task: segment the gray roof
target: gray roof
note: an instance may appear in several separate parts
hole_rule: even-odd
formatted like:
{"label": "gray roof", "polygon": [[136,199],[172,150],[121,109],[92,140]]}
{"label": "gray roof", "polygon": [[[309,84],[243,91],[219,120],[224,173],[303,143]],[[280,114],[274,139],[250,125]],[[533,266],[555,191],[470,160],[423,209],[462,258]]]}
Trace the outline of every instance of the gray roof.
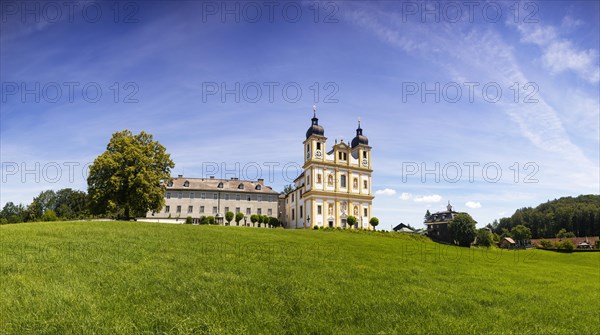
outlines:
{"label": "gray roof", "polygon": [[[180,177],[172,179],[172,184],[166,185],[167,190],[196,190],[219,191],[240,192],[277,195],[278,193],[268,186],[264,185],[262,180],[256,181],[251,181],[235,179],[225,179],[203,178],[187,178]],[[221,189],[218,184],[223,184]]]}

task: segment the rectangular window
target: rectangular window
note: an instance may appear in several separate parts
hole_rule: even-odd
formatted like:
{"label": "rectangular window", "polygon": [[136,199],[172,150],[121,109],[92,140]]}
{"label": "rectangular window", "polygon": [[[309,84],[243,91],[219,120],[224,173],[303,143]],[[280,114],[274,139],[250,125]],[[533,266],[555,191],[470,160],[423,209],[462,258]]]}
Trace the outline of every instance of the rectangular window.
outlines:
{"label": "rectangular window", "polygon": [[272,216],[272,209],[268,209],[268,211],[267,215]]}
{"label": "rectangular window", "polygon": [[179,206],[181,205],[177,206],[176,211],[177,213],[181,213],[181,206]]}
{"label": "rectangular window", "polygon": [[229,212],[229,207],[225,207],[225,213]]}
{"label": "rectangular window", "polygon": [[182,199],[182,192],[178,192],[178,199]]}
{"label": "rectangular window", "polygon": [[262,214],[262,209],[260,208],[257,209],[257,214],[260,215]]}
{"label": "rectangular window", "polygon": [[299,211],[299,217],[302,218],[303,216],[303,206],[300,206]]}
{"label": "rectangular window", "polygon": [[205,211],[205,206],[200,206],[200,213],[204,213]]}
{"label": "rectangular window", "polygon": [[343,160],[347,160],[347,154],[345,153],[343,153]]}
{"label": "rectangular window", "polygon": [[367,157],[367,152],[365,151],[363,151],[363,158],[366,159]]}
{"label": "rectangular window", "polygon": [[195,193],[194,192],[190,192],[190,199],[194,199],[195,197]]}
{"label": "rectangular window", "polygon": [[292,194],[292,202],[296,201],[295,200],[295,194]]}
{"label": "rectangular window", "polygon": [[166,206],[165,209],[165,213],[169,213],[170,211],[170,206]]}
{"label": "rectangular window", "polygon": [[201,193],[201,197],[200,195],[201,199],[205,199],[206,198],[206,194],[205,193]]}
{"label": "rectangular window", "polygon": [[241,210],[240,207],[236,207],[235,213],[240,213]]}
{"label": "rectangular window", "polygon": [[321,148],[321,143],[319,142],[317,142],[316,145],[317,150],[320,150]]}
{"label": "rectangular window", "polygon": [[240,201],[241,197],[240,194],[237,194],[236,196],[236,200],[239,201]]}
{"label": "rectangular window", "polygon": [[171,194],[172,193],[168,192],[166,194],[166,199],[170,199],[171,198]]}
{"label": "rectangular window", "polygon": [[322,207],[323,206],[319,205],[317,207],[317,214],[320,215],[322,214]]}
{"label": "rectangular window", "polygon": [[340,152],[338,152],[338,159],[341,160],[342,160],[342,153]]}
{"label": "rectangular window", "polygon": [[251,215],[251,208],[246,208],[246,215]]}
{"label": "rectangular window", "polygon": [[346,186],[346,177],[345,175],[341,175],[340,178],[340,186],[343,188],[347,187]]}
{"label": "rectangular window", "polygon": [[216,193],[214,194],[213,195],[213,199],[216,200],[218,199],[218,194]]}
{"label": "rectangular window", "polygon": [[188,213],[193,213],[193,206],[188,206]]}
{"label": "rectangular window", "polygon": [[212,212],[213,214],[217,214],[218,211],[216,205],[214,208],[213,206]]}
{"label": "rectangular window", "polygon": [[317,174],[317,184],[321,184],[322,182],[322,176],[319,172],[319,174]]}
{"label": "rectangular window", "polygon": [[363,188],[366,189],[368,188],[368,183],[365,179],[363,182]]}
{"label": "rectangular window", "polygon": [[295,220],[295,211],[296,210],[292,209],[292,220]]}
{"label": "rectangular window", "polygon": [[261,202],[262,200],[262,196],[258,196],[257,199],[258,202]]}
{"label": "rectangular window", "polygon": [[224,199],[225,200],[229,200],[229,194],[225,194]]}
{"label": "rectangular window", "polygon": [[368,208],[364,208],[364,216],[367,217],[368,215]]}

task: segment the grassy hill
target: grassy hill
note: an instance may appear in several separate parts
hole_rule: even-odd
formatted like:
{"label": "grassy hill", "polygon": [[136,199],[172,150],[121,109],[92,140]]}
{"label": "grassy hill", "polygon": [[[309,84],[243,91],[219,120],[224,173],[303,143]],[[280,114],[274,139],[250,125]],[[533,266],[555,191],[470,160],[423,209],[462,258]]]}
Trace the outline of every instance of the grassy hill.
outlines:
{"label": "grassy hill", "polygon": [[56,222],[0,226],[0,334],[138,334],[142,333],[209,334],[324,334],[411,333],[436,334],[596,334],[600,333],[600,253],[581,253],[565,254],[543,251],[504,251],[443,246],[423,239],[380,233],[355,233],[347,231],[318,231],[179,225],[132,222]]}

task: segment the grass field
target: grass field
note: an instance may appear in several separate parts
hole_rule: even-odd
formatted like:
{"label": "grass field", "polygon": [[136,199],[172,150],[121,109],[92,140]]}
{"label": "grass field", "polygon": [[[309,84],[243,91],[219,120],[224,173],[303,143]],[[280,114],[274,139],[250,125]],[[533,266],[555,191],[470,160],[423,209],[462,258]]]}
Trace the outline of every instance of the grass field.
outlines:
{"label": "grass field", "polygon": [[0,268],[0,334],[141,334],[162,333],[185,334],[458,334],[600,334],[600,253],[580,253],[566,254],[544,251],[505,251],[443,246],[422,239],[390,234],[302,230],[265,229],[236,227],[177,225],[135,222],[54,222],[0,226],[1,263]]}

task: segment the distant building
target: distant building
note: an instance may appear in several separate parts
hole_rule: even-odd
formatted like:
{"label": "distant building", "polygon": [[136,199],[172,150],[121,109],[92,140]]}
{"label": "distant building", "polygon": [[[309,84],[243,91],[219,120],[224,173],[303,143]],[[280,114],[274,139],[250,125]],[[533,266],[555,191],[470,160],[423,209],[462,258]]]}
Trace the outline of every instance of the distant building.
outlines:
{"label": "distant building", "polygon": [[194,223],[198,223],[201,216],[214,216],[219,224],[223,224],[225,212],[244,213],[244,218],[239,224],[249,223],[251,214],[260,214],[278,218],[278,199],[279,193],[266,186],[262,178],[256,181],[240,180],[236,178],[229,179],[201,178],[185,178],[180,175],[166,185],[165,198],[165,205],[158,213],[148,212],[145,218],[165,222],[180,222],[185,220],[188,216],[192,217]]}
{"label": "distant building", "polygon": [[500,242],[499,244],[500,248],[514,248],[517,246],[515,241],[512,238],[508,237],[504,237]]}
{"label": "distant building", "polygon": [[458,212],[454,211],[449,201],[446,209],[448,210],[434,213],[425,219],[424,223],[427,228],[427,235],[433,240],[440,242],[451,243],[451,239],[449,231],[448,225],[454,218],[458,214],[469,214],[465,212]]}
{"label": "distant building", "polygon": [[411,231],[411,232],[413,231],[409,226],[404,224],[405,223],[401,223],[396,226],[392,228],[393,231],[398,232],[402,230],[403,229],[407,229]]}
{"label": "distant building", "polygon": [[367,138],[364,134],[359,121],[355,136],[350,143],[336,140],[334,145],[329,150],[327,139],[324,135],[324,129],[318,122],[315,109],[312,122],[306,133],[306,137],[303,143],[303,153],[304,159],[303,172],[294,180],[294,190],[286,195],[285,202],[286,228],[338,227],[345,228],[350,228],[347,222],[348,215],[356,217],[357,221],[354,227],[372,229],[369,223],[372,216],[372,201],[374,197],[371,190],[372,181],[371,177],[372,171],[371,149]]}

